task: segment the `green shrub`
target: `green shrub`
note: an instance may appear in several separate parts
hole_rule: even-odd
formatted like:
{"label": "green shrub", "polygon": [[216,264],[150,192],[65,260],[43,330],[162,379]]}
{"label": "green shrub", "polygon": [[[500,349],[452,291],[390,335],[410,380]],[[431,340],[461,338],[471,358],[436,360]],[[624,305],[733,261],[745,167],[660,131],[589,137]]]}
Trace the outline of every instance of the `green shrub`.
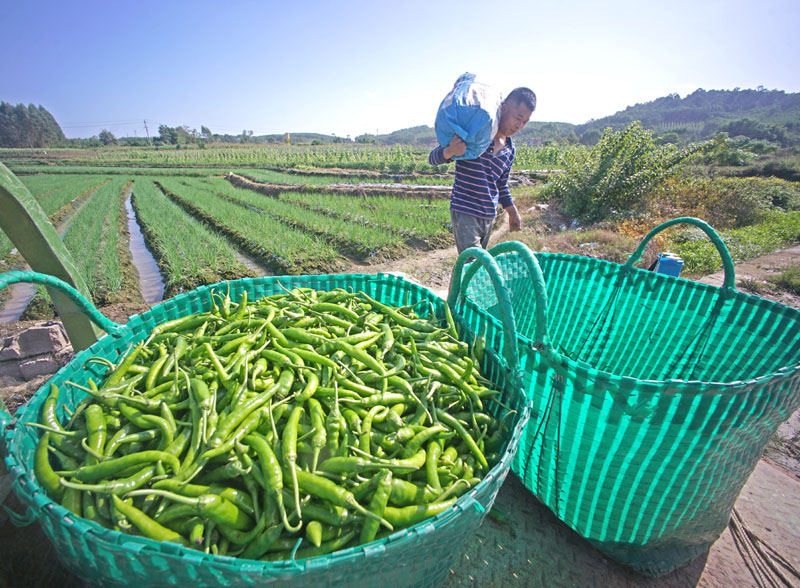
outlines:
{"label": "green shrub", "polygon": [[570,151],[564,159],[564,172],[556,176],[548,189],[562,211],[584,222],[594,222],[608,218],[628,217],[643,210],[647,195],[665,179],[677,165],[699,149],[701,144],[680,149],[672,145],[657,145],[651,131],[645,130],[637,120],[618,133],[607,127],[596,145],[590,149]]}
{"label": "green shrub", "polygon": [[776,209],[786,211],[800,209],[800,184],[773,178],[746,178],[724,177],[710,178],[692,175],[679,179],[674,178],[665,183],[662,190],[655,197],[658,209],[680,210],[681,214],[702,218],[716,228],[738,228],[753,224],[765,219],[769,212]]}

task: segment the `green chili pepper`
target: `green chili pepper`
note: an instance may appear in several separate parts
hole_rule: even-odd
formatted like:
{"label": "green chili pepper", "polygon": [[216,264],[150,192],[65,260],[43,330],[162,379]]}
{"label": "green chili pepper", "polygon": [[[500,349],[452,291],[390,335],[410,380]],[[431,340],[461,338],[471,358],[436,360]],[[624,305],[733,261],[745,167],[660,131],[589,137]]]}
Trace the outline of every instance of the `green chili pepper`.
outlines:
{"label": "green chili pepper", "polygon": [[114,507],[128,519],[145,536],[155,540],[175,542],[188,547],[189,543],[180,535],[156,522],[134,506],[127,503],[117,496],[113,494],[112,498]]}
{"label": "green chili pepper", "polygon": [[48,447],[50,434],[46,431],[39,440],[34,455],[34,473],[37,480],[41,486],[45,489],[52,499],[60,503],[64,495],[64,487],[59,484],[59,478],[53,469],[49,461],[49,456]]}
{"label": "green chili pepper", "polygon": [[218,524],[224,524],[236,530],[243,530],[252,528],[254,521],[248,514],[231,502],[216,494],[204,494],[198,497],[187,497],[170,491],[149,489],[129,491],[128,496],[139,496],[154,495],[161,496],[177,503],[192,506],[197,514],[201,515]]}
{"label": "green chili pepper", "polygon": [[[368,510],[379,517],[382,517],[388,502],[392,487],[392,472],[387,469],[381,471],[381,476],[378,482],[377,487],[371,499]],[[370,518],[364,521],[359,538],[359,544],[364,544],[373,541],[379,529],[379,521]]]}

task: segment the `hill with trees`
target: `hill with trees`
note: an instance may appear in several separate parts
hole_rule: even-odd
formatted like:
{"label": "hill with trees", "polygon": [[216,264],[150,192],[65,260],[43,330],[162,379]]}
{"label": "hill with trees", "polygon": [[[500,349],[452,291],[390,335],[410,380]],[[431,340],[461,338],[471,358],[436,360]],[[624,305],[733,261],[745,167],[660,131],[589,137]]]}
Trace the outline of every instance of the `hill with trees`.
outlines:
{"label": "hill with trees", "polygon": [[765,140],[785,146],[800,143],[800,93],[790,93],[758,87],[757,89],[709,90],[699,89],[683,98],[674,93],[646,103],[633,105],[612,115],[575,126],[575,133],[582,137],[588,132],[599,132],[608,127],[618,130],[637,120],[641,122],[643,127],[654,131],[660,136],[669,136],[675,142],[710,138],[720,132],[726,132],[730,136],[744,136],[754,140]]}
{"label": "hill with trees", "polygon": [[40,105],[39,106],[19,104],[15,106],[5,102],[0,102],[0,147],[15,148],[41,148],[65,142],[65,137],[63,131],[50,112]]}

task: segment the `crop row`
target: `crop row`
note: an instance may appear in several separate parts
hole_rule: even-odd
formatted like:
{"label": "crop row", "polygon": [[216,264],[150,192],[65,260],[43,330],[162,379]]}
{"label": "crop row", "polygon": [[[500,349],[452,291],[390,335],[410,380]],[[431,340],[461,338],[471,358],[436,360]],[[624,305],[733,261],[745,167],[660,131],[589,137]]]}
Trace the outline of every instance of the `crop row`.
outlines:
{"label": "crop row", "polygon": [[135,180],[132,199],[132,204],[147,245],[154,255],[164,278],[167,296],[197,286],[248,275],[246,268],[239,262],[232,246],[225,237],[210,229],[203,223],[187,215],[158,189],[151,179],[144,178]]}
{"label": "crop row", "polygon": [[403,236],[375,226],[366,226],[339,218],[331,217],[296,205],[286,200],[264,196],[252,191],[233,187],[226,181],[219,179],[192,182],[195,188],[204,190],[263,213],[273,219],[293,227],[320,237],[341,251],[354,254],[363,259],[373,256],[378,252],[390,247],[397,247],[403,244],[404,240]]}
{"label": "crop row", "polygon": [[341,183],[358,183],[375,184],[394,183],[432,185],[452,185],[453,181],[452,176],[443,175],[439,176],[413,175],[394,175],[369,173],[347,172],[336,174],[321,173],[303,170],[292,170],[292,173],[281,171],[265,169],[243,169],[236,172],[261,182],[312,185],[327,185]]}
{"label": "crop row", "polygon": [[236,205],[205,190],[196,188],[187,182],[170,178],[163,178],[158,183],[159,187],[185,210],[219,230],[241,248],[272,267],[278,273],[286,274],[334,270],[339,264],[337,251],[322,240],[269,218],[260,212]]}
{"label": "crop row", "polygon": [[[61,210],[66,208],[72,201],[86,196],[96,187],[103,183],[106,179],[95,176],[74,176],[66,177],[42,175],[24,176],[21,179],[47,215],[55,225],[62,220],[64,215],[60,214]],[[4,257],[13,249],[13,245],[8,237],[0,230],[0,258]]]}
{"label": "crop row", "polygon": [[119,213],[122,203],[123,189],[127,183],[126,179],[120,178],[106,183],[95,191],[88,202],[72,219],[63,236],[64,244],[70,252],[77,269],[87,286],[94,300],[101,303],[111,294],[118,292],[123,284],[123,280],[117,246],[119,235]]}
{"label": "crop row", "polygon": [[348,220],[352,222],[378,227],[409,237],[424,239],[440,236],[448,231],[449,215],[449,203],[445,200],[434,200],[429,204],[413,199],[407,199],[385,196],[371,196],[359,199],[348,196],[331,194],[286,192],[280,196],[299,206],[306,207],[326,215]]}
{"label": "crop row", "polygon": [[[151,167],[195,167],[228,169],[251,168],[349,169],[397,173],[406,172],[439,173],[452,169],[452,165],[432,166],[428,164],[429,147],[414,147],[407,145],[372,145],[351,143],[326,145],[218,145],[201,148],[188,147],[177,150],[173,148],[124,148],[94,151],[89,154],[77,154],[63,161],[68,164],[109,165],[144,168]],[[516,169],[535,169],[559,167],[566,153],[586,148],[581,145],[551,145],[529,146],[519,142],[516,146],[517,152]],[[15,150],[21,155],[13,159],[13,166],[25,165],[24,150]]]}

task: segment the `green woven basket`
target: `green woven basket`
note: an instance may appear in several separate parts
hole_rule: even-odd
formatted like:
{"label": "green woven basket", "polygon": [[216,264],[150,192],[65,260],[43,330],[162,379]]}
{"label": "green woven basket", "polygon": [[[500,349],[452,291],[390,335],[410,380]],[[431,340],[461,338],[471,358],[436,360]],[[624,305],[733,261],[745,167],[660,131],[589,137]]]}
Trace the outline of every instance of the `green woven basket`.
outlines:
{"label": "green woven basket", "polygon": [[[522,244],[502,244],[492,250],[510,292],[510,302],[499,300],[481,264],[471,264],[462,279],[458,266],[448,302],[468,316],[479,316],[476,306],[500,317],[510,303],[516,320],[519,361],[531,407],[531,417],[511,467],[529,490],[567,524],[611,557],[649,575],[662,575],[704,553],[725,529],[735,500],[777,427],[800,407],[800,310],[736,291],[733,261],[719,236],[702,220],[681,218],[654,228],[624,265],[578,256],[529,252]],[[725,281],[721,288],[633,268],[649,240],[658,232],[680,221],[695,224],[711,237],[724,261]]]}
{"label": "green woven basket", "polygon": [[[4,429],[5,461],[14,478],[14,492],[28,508],[27,519],[39,521],[65,566],[74,574],[97,586],[247,586],[252,585],[297,586],[441,586],[462,550],[462,546],[483,520],[506,476],[530,411],[515,372],[502,357],[504,332],[499,322],[476,308],[455,316],[462,338],[475,337],[468,325],[484,329],[496,345],[486,347],[484,372],[503,393],[501,401],[517,411],[500,461],[477,486],[460,498],[452,509],[417,525],[368,544],[309,559],[271,563],[208,555],[169,542],[158,542],[109,530],[72,514],[46,496],[33,475],[33,455],[38,435],[35,430],[20,423],[37,420],[50,385],[43,386],[14,418],[0,411],[0,432]],[[124,327],[107,320],[65,283],[30,272],[13,272],[0,276],[0,288],[16,281],[39,281],[58,286],[84,306],[84,311],[110,334],[79,354],[49,381],[61,387],[61,418],[65,408],[73,409],[83,396],[75,387],[62,385],[68,380],[84,385],[90,377],[101,378],[101,370],[84,361],[96,355],[117,362],[131,344],[146,338],[155,325],[184,315],[206,311],[211,305],[211,291],[228,292],[236,302],[245,290],[249,300],[284,291],[278,285],[326,290],[344,288],[364,291],[383,303],[399,306],[428,299],[440,318],[444,316],[443,301],[426,289],[394,276],[342,275],[264,277],[207,286],[173,298],[131,319]],[[505,345],[506,353],[514,345]]]}

